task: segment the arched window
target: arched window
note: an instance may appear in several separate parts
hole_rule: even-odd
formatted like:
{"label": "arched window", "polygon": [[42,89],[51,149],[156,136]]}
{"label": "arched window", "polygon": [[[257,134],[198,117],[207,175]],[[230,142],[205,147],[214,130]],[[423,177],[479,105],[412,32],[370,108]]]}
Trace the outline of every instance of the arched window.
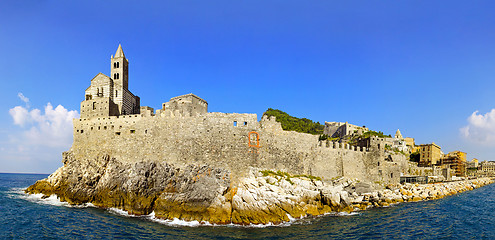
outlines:
{"label": "arched window", "polygon": [[116,62],[114,62],[113,67],[116,68],[117,67]]}
{"label": "arched window", "polygon": [[119,79],[119,73],[116,74],[116,79]]}
{"label": "arched window", "polygon": [[115,72],[113,78],[116,79],[116,75]]}
{"label": "arched window", "polygon": [[117,67],[118,69],[119,67],[119,63],[118,61],[116,65]]}

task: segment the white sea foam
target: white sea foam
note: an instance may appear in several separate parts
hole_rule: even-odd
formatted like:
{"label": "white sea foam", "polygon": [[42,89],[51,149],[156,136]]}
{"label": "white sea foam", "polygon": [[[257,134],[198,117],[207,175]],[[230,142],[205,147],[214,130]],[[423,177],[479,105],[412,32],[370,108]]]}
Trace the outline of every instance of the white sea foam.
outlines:
{"label": "white sea foam", "polygon": [[326,213],[323,215],[328,216],[326,215],[336,216],[350,216],[362,214],[359,212],[349,212],[351,213],[345,212],[329,212],[331,213]]}
{"label": "white sea foam", "polygon": [[[170,226],[179,227],[190,227],[211,226],[216,227],[220,226],[248,228],[284,227],[290,226],[294,224],[308,224],[312,220],[305,218],[308,216],[302,216],[299,218],[295,218],[288,214],[287,215],[289,221],[278,224],[274,224],[270,222],[266,224],[252,224],[246,225],[232,224],[213,224],[206,221],[186,221],[175,218],[171,220],[169,219],[161,219],[156,217],[154,211],[148,215],[139,216],[131,214],[124,210],[117,208],[109,208],[106,210],[110,213],[121,216],[128,217],[143,218],[158,223]],[[66,202],[60,201],[57,195],[53,194],[49,197],[43,198],[44,194],[27,194],[24,192],[24,188],[13,188],[8,193],[9,198],[17,198],[36,203],[41,204],[74,208],[78,208],[97,207],[91,203],[86,203],[79,205],[71,205]],[[326,214],[324,215],[343,216],[356,215],[360,213],[354,212],[349,213],[341,212],[337,213],[335,212]]]}
{"label": "white sea foam", "polygon": [[78,205],[72,205],[66,202],[60,201],[59,197],[55,194],[50,195],[49,197],[43,198],[44,194],[28,194],[24,192],[24,188],[12,188],[8,193],[8,197],[13,198],[17,198],[25,200],[30,202],[47,205],[58,206],[69,207],[73,208],[77,208],[96,207],[91,203],[86,203]]}
{"label": "white sea foam", "polygon": [[337,213],[337,216],[347,216],[358,215],[361,213],[355,212],[349,212],[351,213],[345,212],[341,212]]}
{"label": "white sea foam", "polygon": [[130,214],[126,211],[118,208],[108,208],[107,211],[114,214],[127,217],[137,217],[136,215]]}

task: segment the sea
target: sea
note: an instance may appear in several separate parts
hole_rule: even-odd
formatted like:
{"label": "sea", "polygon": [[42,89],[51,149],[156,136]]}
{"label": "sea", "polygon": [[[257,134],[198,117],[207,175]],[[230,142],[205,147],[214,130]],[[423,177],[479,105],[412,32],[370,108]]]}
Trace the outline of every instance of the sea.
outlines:
{"label": "sea", "polygon": [[300,219],[293,219],[289,222],[278,225],[253,225],[249,226],[227,225],[213,225],[208,223],[188,222],[177,220],[166,221],[154,218],[153,214],[145,216],[132,216],[121,210],[96,208],[90,204],[78,206],[71,206],[53,197],[42,199],[40,195],[29,195],[22,192],[25,188],[49,175],[37,174],[10,174],[0,173],[0,239],[154,239],[326,239],[495,239],[495,184],[437,200],[399,204],[384,208],[376,208],[349,214],[331,214],[323,216]]}

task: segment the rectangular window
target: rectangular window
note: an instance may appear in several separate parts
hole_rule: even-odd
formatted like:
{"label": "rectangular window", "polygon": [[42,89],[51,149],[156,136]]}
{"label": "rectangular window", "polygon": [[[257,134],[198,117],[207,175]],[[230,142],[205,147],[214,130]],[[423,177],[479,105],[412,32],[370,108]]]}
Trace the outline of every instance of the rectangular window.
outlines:
{"label": "rectangular window", "polygon": [[135,130],[130,130],[130,133],[135,133]]}
{"label": "rectangular window", "polygon": [[233,124],[233,126],[237,126],[237,121],[234,121]]}
{"label": "rectangular window", "polygon": [[93,102],[93,110],[96,110],[96,102]]}
{"label": "rectangular window", "polygon": [[120,135],[122,133],[118,132],[115,132],[116,135]]}
{"label": "rectangular window", "polygon": [[248,125],[247,124],[247,122],[244,122],[244,126]]}

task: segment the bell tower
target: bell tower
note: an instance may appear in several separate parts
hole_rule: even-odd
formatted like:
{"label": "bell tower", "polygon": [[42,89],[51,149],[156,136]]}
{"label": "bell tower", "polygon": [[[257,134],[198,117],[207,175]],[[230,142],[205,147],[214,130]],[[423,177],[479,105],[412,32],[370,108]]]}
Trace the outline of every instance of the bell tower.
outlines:
{"label": "bell tower", "polygon": [[[128,89],[128,61],[125,57],[124,53],[120,44],[119,45],[114,57],[113,55],[111,58],[111,73],[110,77],[113,79],[116,91],[117,91],[121,90],[121,94],[123,89]],[[116,97],[118,97],[118,92],[116,92]]]}

